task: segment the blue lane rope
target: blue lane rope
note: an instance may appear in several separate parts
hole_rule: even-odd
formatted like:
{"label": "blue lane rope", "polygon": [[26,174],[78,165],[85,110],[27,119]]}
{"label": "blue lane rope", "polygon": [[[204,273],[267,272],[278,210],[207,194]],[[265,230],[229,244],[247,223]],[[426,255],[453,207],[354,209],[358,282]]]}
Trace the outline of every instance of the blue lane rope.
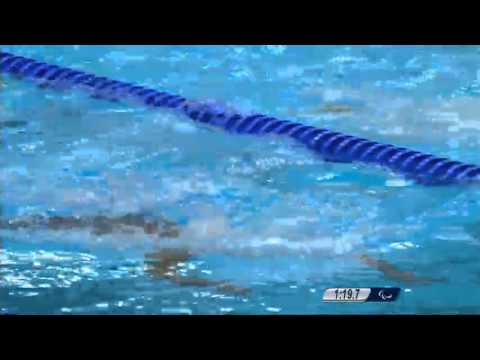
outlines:
{"label": "blue lane rope", "polygon": [[161,107],[175,109],[197,122],[222,128],[230,133],[259,135],[270,134],[283,135],[297,140],[326,160],[336,162],[359,162],[379,165],[424,185],[466,184],[480,181],[480,166],[463,163],[405,148],[373,141],[333,131],[286,120],[282,120],[262,114],[244,115],[234,112],[227,112],[210,104],[189,101],[184,97],[143,87],[132,83],[123,82],[45,63],[0,51],[0,72],[10,74],[18,78],[35,80],[43,85],[59,89],[68,89],[77,88],[88,92],[95,98],[113,101],[130,100],[151,107]]}

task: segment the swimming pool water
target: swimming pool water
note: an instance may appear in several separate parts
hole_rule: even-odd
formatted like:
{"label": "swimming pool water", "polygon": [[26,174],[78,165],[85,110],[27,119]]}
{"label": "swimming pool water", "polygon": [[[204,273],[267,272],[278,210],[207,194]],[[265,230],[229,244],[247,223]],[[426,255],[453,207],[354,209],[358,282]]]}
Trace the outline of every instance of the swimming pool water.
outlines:
{"label": "swimming pool water", "polygon": [[[479,195],[475,187],[423,187],[380,169],[361,165],[325,163],[308,150],[284,138],[236,136],[194,124],[189,119],[166,110],[154,111],[125,104],[94,100],[78,92],[58,93],[4,76],[0,90],[0,206],[5,219],[40,214],[61,215],[121,215],[130,212],[164,215],[178,223],[182,230],[176,246],[192,249],[197,255],[176,265],[180,274],[226,281],[251,291],[244,294],[232,294],[213,287],[180,286],[154,275],[147,260],[156,254],[157,242],[145,234],[95,236],[87,231],[53,231],[45,229],[0,233],[0,313],[104,314],[215,314],[480,313],[480,266],[475,262],[480,251]],[[240,110],[259,112],[477,164],[480,144],[479,46],[276,46],[1,46],[6,51],[120,80],[136,82],[202,101],[211,101]],[[334,304],[321,301],[325,287],[399,286],[403,289],[398,302],[381,304]],[[390,277],[358,260],[361,253],[386,261],[403,271],[435,280],[425,283]]]}

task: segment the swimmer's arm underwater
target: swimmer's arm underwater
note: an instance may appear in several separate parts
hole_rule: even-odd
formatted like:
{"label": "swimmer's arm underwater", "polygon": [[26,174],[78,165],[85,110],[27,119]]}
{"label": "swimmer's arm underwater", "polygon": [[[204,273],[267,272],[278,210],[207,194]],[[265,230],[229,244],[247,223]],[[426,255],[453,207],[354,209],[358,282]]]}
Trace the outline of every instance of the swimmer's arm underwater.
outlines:
{"label": "swimmer's arm underwater", "polygon": [[249,289],[238,287],[225,281],[212,280],[191,276],[181,276],[178,272],[179,265],[190,260],[193,255],[191,252],[185,249],[165,249],[146,255],[147,271],[149,273],[154,277],[166,279],[178,285],[182,286],[215,287],[224,292],[240,294],[247,293]]}
{"label": "swimmer's arm underwater", "polygon": [[402,271],[392,264],[384,260],[376,259],[368,255],[364,254],[358,255],[358,254],[354,256],[368,266],[377,270],[381,272],[388,279],[411,284],[430,284],[434,282],[442,282],[447,280],[444,278],[438,278],[424,277],[418,276],[411,272]]}

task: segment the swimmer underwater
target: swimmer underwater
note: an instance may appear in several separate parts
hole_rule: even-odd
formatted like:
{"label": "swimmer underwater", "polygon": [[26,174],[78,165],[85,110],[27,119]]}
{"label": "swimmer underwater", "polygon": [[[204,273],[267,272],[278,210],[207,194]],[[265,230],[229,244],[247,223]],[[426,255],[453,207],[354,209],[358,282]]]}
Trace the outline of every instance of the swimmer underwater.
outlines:
{"label": "swimmer underwater", "polygon": [[[138,231],[154,238],[158,243],[164,240],[178,238],[182,229],[179,225],[161,216],[154,218],[140,214],[129,213],[123,216],[109,217],[101,215],[80,217],[72,216],[65,217],[59,216],[50,217],[42,215],[23,217],[8,220],[0,219],[0,230],[14,231],[23,230],[45,229],[52,231],[86,230],[96,237],[109,234],[131,234]],[[161,249],[146,255],[147,273],[155,278],[168,280],[180,286],[207,287],[214,287],[225,293],[242,294],[248,293],[249,289],[242,288],[225,281],[218,281],[182,275],[178,273],[179,264],[187,262],[199,254],[185,247],[171,247]],[[376,259],[367,254],[353,254],[355,258],[368,266],[381,272],[386,278],[404,283],[425,284],[446,280],[424,277],[418,277],[414,273],[402,271],[393,265],[383,260]]]}

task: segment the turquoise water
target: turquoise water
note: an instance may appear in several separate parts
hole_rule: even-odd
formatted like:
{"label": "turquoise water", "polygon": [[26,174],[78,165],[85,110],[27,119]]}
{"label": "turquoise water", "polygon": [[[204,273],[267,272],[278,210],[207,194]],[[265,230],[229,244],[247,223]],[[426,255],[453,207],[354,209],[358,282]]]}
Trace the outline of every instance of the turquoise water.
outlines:
{"label": "turquoise water", "polygon": [[[476,187],[421,187],[375,167],[327,163],[287,139],[235,136],[193,124],[189,119],[166,110],[153,111],[139,107],[90,99],[81,93],[60,93],[37,88],[34,84],[4,77],[0,90],[0,204],[4,218],[26,217],[37,214],[90,216],[94,215],[119,216],[129,212],[164,215],[180,225],[180,238],[170,241],[175,247],[191,250],[196,255],[178,263],[174,270],[187,277],[224,281],[250,291],[235,294],[212,286],[182,286],[155,275],[148,260],[158,252],[158,240],[142,233],[96,236],[86,230],[55,231],[46,229],[0,232],[0,313],[26,314],[395,314],[480,313],[480,265],[476,262],[480,251],[479,195]],[[216,102],[244,111],[256,111],[477,164],[480,144],[479,46],[2,46],[5,51],[122,80],[137,82],[189,98]],[[326,287],[352,287],[397,286],[403,289],[396,303],[332,304],[321,301]],[[419,278],[433,278],[432,282],[412,281],[410,276],[393,276],[359,260],[361,254],[384,261]]]}

